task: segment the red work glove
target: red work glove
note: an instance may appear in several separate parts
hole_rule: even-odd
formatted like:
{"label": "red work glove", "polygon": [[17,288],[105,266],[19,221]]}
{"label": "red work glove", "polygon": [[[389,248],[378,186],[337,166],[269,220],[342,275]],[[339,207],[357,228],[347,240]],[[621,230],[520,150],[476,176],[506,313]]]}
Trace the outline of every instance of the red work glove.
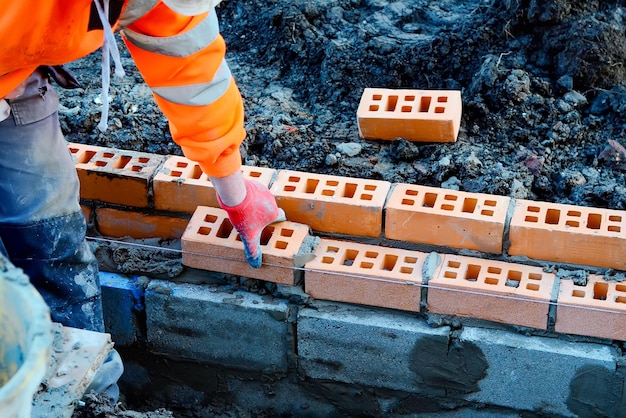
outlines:
{"label": "red work glove", "polygon": [[261,267],[262,259],[260,244],[261,233],[266,226],[272,223],[286,220],[284,211],[277,206],[275,198],[271,193],[268,188],[258,182],[253,180],[245,179],[246,191],[246,196],[243,202],[236,206],[226,206],[218,195],[218,200],[220,207],[226,211],[232,224],[238,232],[244,245],[244,249],[247,260],[250,265],[255,268]]}

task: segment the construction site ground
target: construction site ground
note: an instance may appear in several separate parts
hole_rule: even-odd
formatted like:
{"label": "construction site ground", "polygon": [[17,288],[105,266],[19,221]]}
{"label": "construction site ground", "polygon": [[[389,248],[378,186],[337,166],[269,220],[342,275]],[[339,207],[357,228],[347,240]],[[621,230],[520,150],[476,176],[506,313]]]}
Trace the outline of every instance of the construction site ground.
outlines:
{"label": "construction site ground", "polygon": [[[626,108],[625,26],[626,8],[623,1],[507,0],[440,1],[406,0],[261,1],[224,1],[217,9],[228,50],[226,56],[244,98],[248,136],[242,148],[245,165],[409,183],[525,199],[623,210],[626,202],[626,161],[624,112]],[[102,134],[96,126],[100,118],[100,52],[70,65],[84,88],[62,92],[61,125],[69,142],[180,156],[180,149],[173,143],[165,121],[123,46],[121,47],[126,78],[112,80],[109,130]],[[362,140],[358,134],[356,111],[364,87],[461,90],[464,111],[456,143],[415,143],[400,139],[392,141]],[[245,411],[245,406],[216,404],[215,416],[264,416],[261,412]],[[97,416],[144,416],[117,408]],[[145,416],[170,416],[165,409]]]}

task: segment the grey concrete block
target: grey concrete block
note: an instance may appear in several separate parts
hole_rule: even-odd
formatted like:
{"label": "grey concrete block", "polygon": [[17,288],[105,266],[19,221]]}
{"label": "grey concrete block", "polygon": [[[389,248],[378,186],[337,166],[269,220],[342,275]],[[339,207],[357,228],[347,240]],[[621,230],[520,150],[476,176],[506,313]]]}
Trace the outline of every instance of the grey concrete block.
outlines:
{"label": "grey concrete block", "polygon": [[111,338],[117,346],[128,346],[137,340],[142,334],[142,330],[145,326],[142,314],[144,310],[143,301],[144,286],[146,282],[115,273],[100,272],[99,274],[102,290],[103,310],[105,325],[105,331],[111,334]]}
{"label": "grey concrete block", "polygon": [[532,410],[551,415],[572,416],[614,416],[617,404],[621,397],[622,378],[617,372],[617,361],[619,354],[616,348],[593,343],[572,342],[562,339],[520,335],[513,332],[478,328],[465,328],[460,334],[459,343],[475,346],[474,354],[478,363],[484,368],[484,373],[478,384],[479,390],[467,396],[469,400],[521,410]]}
{"label": "grey concrete block", "polygon": [[[432,328],[421,319],[411,314],[395,313],[380,309],[371,309],[336,303],[317,302],[310,308],[303,309],[299,312],[297,330],[298,340],[298,360],[301,371],[308,377],[412,392],[431,391],[430,380],[435,379],[437,363],[446,353],[449,340],[449,327]],[[445,391],[435,387],[432,394],[441,394]]]}
{"label": "grey concrete block", "polygon": [[243,370],[265,372],[287,372],[289,357],[294,350],[289,319],[290,308],[286,301],[212,285],[179,284],[158,280],[150,281],[145,297],[147,320],[147,338],[150,346],[156,353]]}

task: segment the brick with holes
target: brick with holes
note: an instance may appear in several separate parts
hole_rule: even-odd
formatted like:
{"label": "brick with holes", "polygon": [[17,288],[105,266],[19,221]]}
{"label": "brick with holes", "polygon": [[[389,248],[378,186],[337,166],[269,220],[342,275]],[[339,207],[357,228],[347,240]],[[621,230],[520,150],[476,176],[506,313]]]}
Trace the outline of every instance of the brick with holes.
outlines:
{"label": "brick with holes", "polygon": [[182,237],[183,264],[190,267],[236,275],[287,285],[293,285],[300,281],[302,274],[303,261],[298,261],[306,258],[306,251],[311,250],[307,246],[309,235],[309,226],[287,221],[275,223],[266,227],[261,235],[261,248],[263,255],[263,264],[261,268],[257,269],[251,267],[246,260],[242,243],[239,235],[230,222],[226,212],[219,208],[205,207],[201,206],[196,209]]}
{"label": "brick with holes", "polygon": [[540,267],[448,254],[444,256],[440,267],[428,282],[427,297],[427,308],[428,312],[474,318],[547,330],[549,309],[554,284],[556,279],[554,274],[545,272]]}
{"label": "brick with holes", "polygon": [[161,164],[165,157],[148,153],[121,150],[109,148],[70,143],[69,150],[74,160],[80,182],[80,198],[143,208],[150,206],[149,198],[151,182],[156,170]]}
{"label": "brick with holes", "polygon": [[555,327],[556,332],[626,341],[626,321],[624,320],[626,312],[626,283],[606,280],[603,276],[595,274],[589,275],[585,284],[569,279],[565,276],[560,279],[557,303]]}
{"label": "brick with holes", "polygon": [[422,269],[428,254],[419,252],[322,238],[317,246],[314,259],[305,265],[305,292],[316,299],[360,304],[409,311],[419,312],[422,286]]}
{"label": "brick with holes", "polygon": [[417,185],[396,184],[391,192],[385,207],[385,238],[441,246],[481,251],[488,253],[500,254],[503,249],[503,238],[507,212],[511,199],[507,197],[457,191]]}
{"label": "brick with holes", "polygon": [[397,138],[403,138],[411,141],[434,142],[455,142],[459,133],[462,109],[461,91],[451,90],[426,90],[367,88],[363,92],[357,112],[357,117],[359,133],[362,138],[371,139],[393,140]]}
{"label": "brick with holes", "polygon": [[280,170],[277,175],[271,189],[276,198],[278,204],[285,212],[288,220],[307,224],[315,231],[373,237],[380,237],[382,230],[383,209],[391,184],[385,181],[361,179],[285,170]]}
{"label": "brick with holes", "polygon": [[522,255],[535,259],[572,263],[582,265],[613,268],[621,270],[626,269],[626,211],[582,207],[570,205],[521,200],[516,200],[510,224],[510,247],[507,252],[511,255]]}
{"label": "brick with holes", "polygon": [[[203,173],[198,163],[181,156],[171,156],[164,163],[162,167],[158,169],[153,181],[155,209],[162,210],[187,213],[193,214],[197,206],[219,207],[215,190],[208,175]],[[245,177],[257,180],[268,188],[276,170],[260,167],[242,166],[242,171]]]}

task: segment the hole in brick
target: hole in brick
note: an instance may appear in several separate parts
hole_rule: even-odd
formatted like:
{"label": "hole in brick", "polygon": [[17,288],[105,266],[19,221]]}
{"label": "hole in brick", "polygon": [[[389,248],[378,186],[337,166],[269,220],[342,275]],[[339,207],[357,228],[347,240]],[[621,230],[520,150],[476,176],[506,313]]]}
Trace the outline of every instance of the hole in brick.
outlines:
{"label": "hole in brick", "polygon": [[326,252],[333,253],[337,253],[339,252],[339,248],[335,246],[328,246],[326,250]]}
{"label": "hole in brick", "polygon": [[417,196],[418,194],[419,193],[415,190],[409,189],[410,190],[406,190],[405,194],[411,196]]}
{"label": "hole in brick", "polygon": [[609,232],[619,232],[617,233],[621,232],[621,228],[618,226],[609,226],[608,229]]}
{"label": "hole in brick", "polygon": [[212,230],[211,228],[207,227],[200,227],[197,232],[199,235],[203,235],[206,236],[210,234]]}
{"label": "hole in brick", "polygon": [[412,95],[409,95],[404,97],[404,100],[408,102],[412,102],[415,101],[416,96]]}
{"label": "hole in brick", "polygon": [[300,177],[292,176],[291,175],[288,179],[289,182],[294,183],[298,183],[301,179]]}
{"label": "hole in brick", "polygon": [[367,185],[364,185],[364,190],[369,191],[375,191],[377,188],[377,186],[369,184],[365,184]]}
{"label": "hole in brick", "polygon": [[536,213],[540,212],[540,208],[535,206],[530,206],[526,209],[530,212],[534,212]]}
{"label": "hole in brick", "polygon": [[459,268],[460,266],[460,262],[454,261],[449,261],[448,263],[448,267],[455,268]]}
{"label": "hole in brick", "polygon": [[566,221],[565,225],[571,227],[579,227],[580,225],[581,224],[577,221],[569,220],[570,221]]}
{"label": "hole in brick", "polygon": [[606,283],[596,282],[595,284],[594,282],[593,293],[593,298],[599,300],[606,300],[608,292],[608,284]]}
{"label": "hole in brick", "polygon": [[406,105],[401,107],[401,112],[406,113],[410,113],[412,111],[413,107],[412,106],[408,106]]}
{"label": "hole in brick", "polygon": [[471,281],[473,282],[477,281],[480,271],[481,267],[478,265],[469,264],[466,271],[465,278],[467,281]]}
{"label": "hole in brick", "polygon": [[615,302],[618,303],[626,303],[626,297],[619,296],[615,298]]}
{"label": "hole in brick", "polygon": [[538,281],[542,280],[543,277],[542,274],[538,273],[529,273],[528,275],[528,279],[530,280],[534,280]]}
{"label": "hole in brick", "polygon": [[462,211],[465,213],[473,213],[476,209],[477,203],[477,199],[473,198],[465,198],[464,201]]}
{"label": "hole in brick", "polygon": [[413,264],[417,263],[417,258],[415,257],[405,256],[404,258],[404,262],[406,263]]}
{"label": "hole in brick", "polygon": [[357,187],[357,185],[353,183],[347,183],[344,190],[343,197],[352,198],[354,197]]}
{"label": "hole in brick", "polygon": [[531,222],[535,223],[538,222],[538,217],[534,216],[526,216],[525,219],[526,222]]}
{"label": "hole in brick", "polygon": [[581,290],[573,290],[572,295],[574,297],[583,298],[585,295],[585,291]]}
{"label": "hole in brick", "polygon": [[497,285],[499,280],[496,278],[487,277],[485,280],[485,283],[491,285]]}
{"label": "hole in brick", "polygon": [[369,201],[373,200],[373,195],[369,194],[362,194],[361,196],[361,200],[364,200]]}
{"label": "hole in brick", "polygon": [[379,253],[371,251],[366,251],[365,253],[365,257],[368,258],[377,258],[379,254]]}
{"label": "hole in brick", "polygon": [[444,278],[455,279],[457,278],[457,273],[455,272],[447,271],[445,272],[444,273]]}
{"label": "hole in brick", "polygon": [[391,112],[395,111],[397,104],[398,100],[398,96],[394,95],[390,95],[388,98],[385,111],[391,111]]}
{"label": "hole in brick", "polygon": [[218,238],[228,238],[230,235],[233,229],[232,225],[228,220],[224,219],[218,229],[216,234]]}
{"label": "hole in brick", "polygon": [[108,152],[104,152],[102,155],[103,158],[109,158],[109,159],[115,156],[115,154],[113,153]]}
{"label": "hole in brick", "polygon": [[379,105],[370,105],[369,107],[369,111],[375,112],[379,110]]}
{"label": "hole in brick", "polygon": [[182,176],[182,172],[180,171],[171,171],[170,174],[171,177],[180,177]]}
{"label": "hole in brick", "polygon": [[178,161],[180,162],[177,162],[175,166],[179,168],[186,168],[188,165],[188,163],[183,161]]}
{"label": "hole in brick", "polygon": [[403,199],[401,203],[404,205],[414,205],[415,203],[415,201],[411,199]]}
{"label": "hole in brick", "polygon": [[287,248],[288,247],[288,243],[284,241],[277,241],[275,247],[278,249],[283,250]]}
{"label": "hole in brick", "polygon": [[292,192],[296,190],[295,186],[287,185],[283,188],[283,191],[290,192]]}
{"label": "hole in brick", "polygon": [[484,203],[485,206],[495,207],[497,204],[497,202],[493,200],[485,200]]}
{"label": "hole in brick", "polygon": [[305,193],[314,193],[319,183],[319,180],[317,179],[308,179],[306,183]]}
{"label": "hole in brick", "polygon": [[322,195],[327,196],[334,196],[335,192],[334,190],[333,190],[326,189],[322,191]]}
{"label": "hole in brick", "polygon": [[292,229],[281,229],[280,232],[280,236],[288,237],[292,237],[294,233],[294,230]]}
{"label": "hole in brick", "polygon": [[445,112],[445,107],[437,106],[436,108],[435,106],[434,113],[441,114]]}
{"label": "hole in brick", "polygon": [[274,232],[275,228],[272,226],[268,226],[262,231],[260,239],[260,245],[267,245]]}
{"label": "hole in brick", "polygon": [[617,283],[615,287],[615,290],[619,292],[626,292],[626,285]]}
{"label": "hole in brick", "polygon": [[441,207],[442,210],[452,211],[454,210],[454,206],[453,205],[443,204]]}
{"label": "hole in brick", "polygon": [[454,195],[444,195],[444,200],[451,201],[456,201],[458,200],[458,196]]}
{"label": "hole in brick", "polygon": [[502,271],[502,269],[498,267],[495,267],[491,266],[487,268],[487,272],[493,274],[500,274]]}
{"label": "hole in brick", "polygon": [[518,288],[521,280],[522,273],[518,271],[512,270],[510,271],[509,271],[507,275],[507,279],[505,283],[506,286],[511,287]]}
{"label": "hole in brick", "polygon": [[431,97],[429,96],[422,96],[420,100],[419,112],[428,112],[430,107],[431,101]]}
{"label": "hole in brick", "polygon": [[257,171],[253,171],[249,172],[248,176],[252,178],[260,178],[262,175],[262,173]]}
{"label": "hole in brick", "polygon": [[121,156],[112,167],[118,169],[122,169],[130,162],[131,158],[130,156]]}
{"label": "hole in brick", "polygon": [[361,262],[361,263],[360,267],[366,269],[371,269],[373,267],[373,263],[369,262]]}
{"label": "hole in brick", "polygon": [[533,283],[529,283],[526,285],[526,289],[529,290],[534,291],[538,291],[540,287],[538,284]]}
{"label": "hole in brick", "polygon": [[617,215],[611,215],[608,217],[609,221],[616,222],[620,222],[622,221],[622,217]]}
{"label": "hole in brick", "polygon": [[329,180],[324,183],[328,186],[334,187],[338,186],[339,182],[335,180]]}
{"label": "hole in brick", "polygon": [[131,169],[131,171],[135,172],[139,172],[143,170],[143,167],[139,166],[132,166]]}
{"label": "hole in brick", "polygon": [[407,274],[412,274],[413,270],[413,268],[407,267],[401,267],[400,269],[400,273]]}
{"label": "hole in brick", "polygon": [[335,260],[334,257],[324,256],[322,258],[322,263],[327,264],[332,264],[334,261]]}
{"label": "hole in brick", "polygon": [[554,209],[548,209],[546,213],[545,223],[555,225],[559,223],[560,215],[560,210]]}
{"label": "hole in brick", "polygon": [[189,177],[192,179],[196,179],[196,180],[201,178],[203,174],[203,172],[200,166],[198,165],[194,165]]}
{"label": "hole in brick", "polygon": [[211,223],[215,223],[217,219],[217,216],[209,214],[206,214],[204,218],[204,222]]}
{"label": "hole in brick", "polygon": [[587,227],[590,229],[600,229],[602,220],[602,216],[600,214],[596,214],[590,213],[588,216],[587,223]]}
{"label": "hole in brick", "polygon": [[71,154],[75,154],[77,153],[79,149],[78,148],[70,147],[69,146],[69,150]]}
{"label": "hole in brick", "polygon": [[149,162],[150,160],[149,158],[145,157],[138,157],[137,161],[142,164],[145,164]]}
{"label": "hole in brick", "polygon": [[350,249],[346,251],[345,256],[343,263],[346,266],[352,266],[358,254],[358,250],[350,250]]}
{"label": "hole in brick", "polygon": [[108,163],[105,161],[103,161],[99,160],[95,162],[95,166],[99,167],[103,167],[107,165]]}
{"label": "hole in brick", "polygon": [[390,254],[386,254],[384,258],[383,267],[384,270],[391,271],[393,270],[397,262],[398,258],[398,256]]}
{"label": "hole in brick", "polygon": [[437,194],[433,193],[426,193],[424,197],[424,199],[423,206],[426,207],[434,208],[435,203],[437,198]]}
{"label": "hole in brick", "polygon": [[480,211],[481,215],[488,216],[493,216],[494,212],[495,211],[489,210],[484,209]]}
{"label": "hole in brick", "polygon": [[571,211],[571,210],[567,212],[567,216],[574,217],[579,217],[581,216],[581,212],[579,211]]}
{"label": "hole in brick", "polygon": [[380,94],[375,94],[372,96],[372,100],[374,100],[378,101],[382,99],[382,95]]}
{"label": "hole in brick", "polygon": [[437,102],[441,103],[445,103],[448,102],[448,97],[446,96],[438,96],[437,101]]}
{"label": "hole in brick", "polygon": [[89,163],[96,153],[97,152],[91,151],[85,151],[85,153],[79,158],[77,160],[78,163]]}

